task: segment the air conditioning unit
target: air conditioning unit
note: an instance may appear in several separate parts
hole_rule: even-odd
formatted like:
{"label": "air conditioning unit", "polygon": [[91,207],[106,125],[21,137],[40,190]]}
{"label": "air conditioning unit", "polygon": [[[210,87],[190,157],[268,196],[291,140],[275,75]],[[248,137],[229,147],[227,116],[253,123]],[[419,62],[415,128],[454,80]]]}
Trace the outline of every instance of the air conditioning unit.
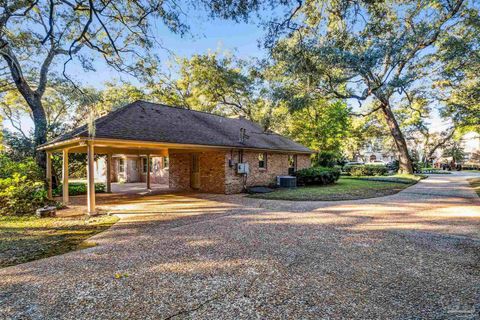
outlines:
{"label": "air conditioning unit", "polygon": [[237,173],[242,174],[248,174],[249,172],[249,167],[248,163],[237,163],[237,165],[236,169]]}
{"label": "air conditioning unit", "polygon": [[295,188],[297,185],[297,181],[296,177],[290,176],[277,176],[277,186],[283,188]]}

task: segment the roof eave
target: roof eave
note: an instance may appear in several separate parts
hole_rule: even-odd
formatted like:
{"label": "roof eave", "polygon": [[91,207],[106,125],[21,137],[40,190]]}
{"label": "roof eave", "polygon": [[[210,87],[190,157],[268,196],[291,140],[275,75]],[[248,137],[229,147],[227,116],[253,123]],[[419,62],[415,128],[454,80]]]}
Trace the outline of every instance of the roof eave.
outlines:
{"label": "roof eave", "polygon": [[76,137],[72,138],[57,142],[49,143],[48,142],[37,147],[36,150],[41,151],[55,150],[59,148],[60,147],[74,143],[79,142],[86,139],[87,138],[81,137]]}
{"label": "roof eave", "polygon": [[282,152],[286,153],[309,154],[316,153],[311,150],[298,150],[282,149],[260,148],[244,146],[229,146],[201,144],[193,144],[177,143],[163,142],[147,141],[137,140],[115,139],[101,138],[81,137],[77,137],[53,143],[47,143],[39,146],[36,150],[43,151],[47,151],[60,150],[64,147],[73,144],[83,141],[90,140],[100,144],[107,144],[110,142],[113,144],[124,143],[129,144],[131,143],[136,145],[140,143],[142,144],[167,148],[177,148],[182,147],[191,148],[195,148],[228,149],[234,149],[255,150],[259,151]]}

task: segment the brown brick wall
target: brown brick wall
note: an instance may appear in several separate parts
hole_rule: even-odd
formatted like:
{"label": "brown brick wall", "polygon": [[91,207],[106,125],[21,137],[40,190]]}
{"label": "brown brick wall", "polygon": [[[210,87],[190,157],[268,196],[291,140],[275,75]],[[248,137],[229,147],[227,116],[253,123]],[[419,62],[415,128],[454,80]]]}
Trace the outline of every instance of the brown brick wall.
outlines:
{"label": "brown brick wall", "polygon": [[175,190],[190,190],[190,181],[191,159],[191,153],[180,153],[169,151],[170,164],[169,169],[169,188]]}
{"label": "brown brick wall", "polygon": [[[213,193],[239,193],[243,191],[243,176],[236,173],[236,168],[235,164],[239,162],[239,150],[219,151],[199,152],[200,184],[199,191]],[[157,166],[157,172],[151,174],[151,183],[168,183],[171,190],[191,190],[190,181],[190,175],[192,164],[192,153],[169,150],[170,165],[168,169],[162,168],[163,162],[161,157],[153,157],[154,167]],[[261,169],[258,165],[258,152],[250,151],[243,151],[243,161],[250,164],[250,173],[247,178],[247,186],[262,185],[269,185],[275,183],[276,176],[288,174],[288,154],[274,153],[267,153],[267,169]],[[124,156],[126,168],[125,174],[119,175],[118,170],[118,157],[113,158],[112,173],[112,183],[118,177],[127,182],[145,182],[141,158]],[[297,157],[297,170],[311,166],[310,155],[299,155]],[[233,159],[231,168],[229,165],[229,159]]]}
{"label": "brown brick wall", "polygon": [[297,156],[297,170],[298,170],[311,167],[311,157],[310,155],[300,154],[298,155]]}
{"label": "brown brick wall", "polygon": [[[249,164],[250,172],[247,177],[246,182],[247,187],[250,186],[262,185],[266,186],[276,183],[276,177],[280,175],[288,175],[288,154],[280,153],[267,153],[267,165],[265,169],[259,167],[259,163],[258,158],[259,152],[245,151],[243,154],[243,161]],[[243,192],[244,177],[236,172],[235,166],[229,167],[228,164],[229,159],[233,159],[234,164],[240,162],[238,151],[234,151],[233,153],[230,152],[226,153],[226,168],[225,189],[225,193],[229,194]],[[305,168],[310,166],[310,156],[298,154],[297,157],[297,170]]]}
{"label": "brown brick wall", "polygon": [[[213,193],[225,193],[225,163],[225,151],[213,151],[211,152],[198,152],[199,158],[200,182],[200,189],[197,191]],[[192,153],[186,153],[170,152],[169,187],[176,190],[191,190],[190,182],[190,178],[192,163]]]}
{"label": "brown brick wall", "polygon": [[200,182],[200,190],[198,191],[213,193],[225,193],[225,151],[215,151],[213,152],[204,152],[199,154]]}

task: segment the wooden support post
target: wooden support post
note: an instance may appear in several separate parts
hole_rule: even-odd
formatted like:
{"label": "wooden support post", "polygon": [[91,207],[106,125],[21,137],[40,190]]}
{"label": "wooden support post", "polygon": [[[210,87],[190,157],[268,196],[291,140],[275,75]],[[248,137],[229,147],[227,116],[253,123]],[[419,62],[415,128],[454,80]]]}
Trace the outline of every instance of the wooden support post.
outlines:
{"label": "wooden support post", "polygon": [[51,152],[46,152],[46,173],[47,191],[47,198],[51,200],[52,198],[52,156]]}
{"label": "wooden support post", "polygon": [[63,199],[62,201],[64,205],[68,205],[69,201],[69,183],[68,179],[69,179],[68,175],[69,177],[68,161],[69,163],[68,154],[68,149],[63,149],[62,155],[63,155],[62,173],[63,195]]}
{"label": "wooden support post", "polygon": [[110,154],[107,154],[106,168],[106,191],[107,193],[111,193],[111,176],[112,154],[108,153]]}
{"label": "wooden support post", "polygon": [[150,167],[150,156],[148,153],[146,156],[147,166],[146,181],[147,185],[147,189],[150,190],[151,190],[150,175],[151,168]]}
{"label": "wooden support post", "polygon": [[95,178],[94,169],[94,147],[92,142],[88,140],[87,149],[87,211],[88,215],[96,215],[95,206],[95,187],[94,176]]}

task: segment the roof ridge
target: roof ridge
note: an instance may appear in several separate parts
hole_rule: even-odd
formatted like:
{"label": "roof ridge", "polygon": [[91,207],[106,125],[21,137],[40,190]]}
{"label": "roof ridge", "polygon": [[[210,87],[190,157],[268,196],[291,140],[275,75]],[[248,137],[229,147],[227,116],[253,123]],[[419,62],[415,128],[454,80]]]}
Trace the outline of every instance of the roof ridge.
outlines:
{"label": "roof ridge", "polygon": [[230,120],[239,120],[248,121],[254,123],[256,123],[254,121],[244,118],[233,118],[212,113],[205,111],[190,109],[179,106],[175,106],[169,105],[163,103],[159,103],[151,102],[139,99],[133,103],[140,102],[146,103],[157,106],[161,106],[171,108],[187,111],[195,112],[205,114],[207,115],[219,117]]}

